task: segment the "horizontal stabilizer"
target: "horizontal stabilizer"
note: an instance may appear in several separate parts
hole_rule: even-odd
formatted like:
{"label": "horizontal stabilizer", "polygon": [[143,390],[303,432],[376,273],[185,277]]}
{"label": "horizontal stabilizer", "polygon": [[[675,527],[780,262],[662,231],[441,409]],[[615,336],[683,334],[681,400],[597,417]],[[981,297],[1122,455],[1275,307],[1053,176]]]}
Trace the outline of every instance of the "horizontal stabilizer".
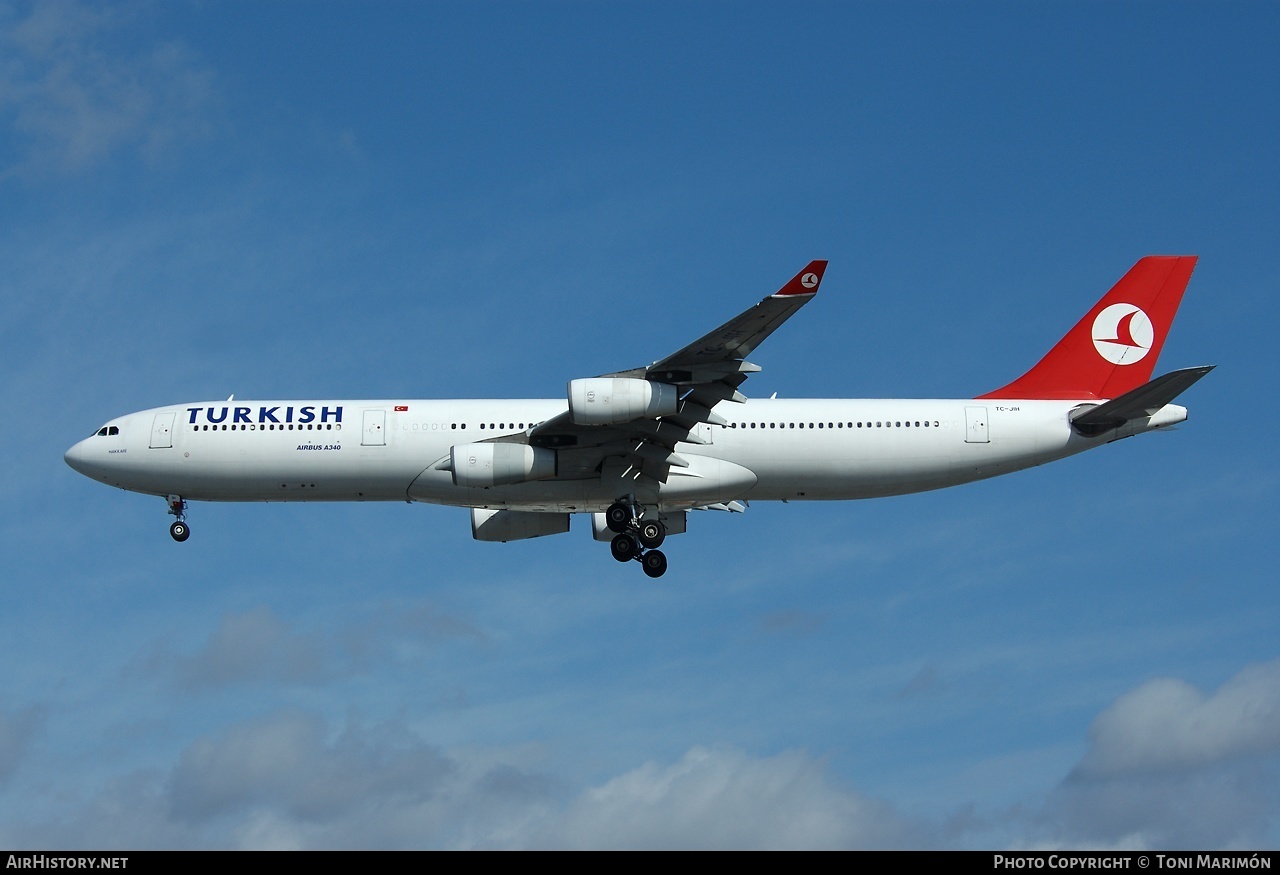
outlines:
{"label": "horizontal stabilizer", "polygon": [[1165,406],[1214,368],[1216,366],[1200,366],[1170,372],[1103,404],[1085,409],[1072,416],[1072,424],[1080,433],[1092,436],[1120,426],[1132,420],[1148,418]]}

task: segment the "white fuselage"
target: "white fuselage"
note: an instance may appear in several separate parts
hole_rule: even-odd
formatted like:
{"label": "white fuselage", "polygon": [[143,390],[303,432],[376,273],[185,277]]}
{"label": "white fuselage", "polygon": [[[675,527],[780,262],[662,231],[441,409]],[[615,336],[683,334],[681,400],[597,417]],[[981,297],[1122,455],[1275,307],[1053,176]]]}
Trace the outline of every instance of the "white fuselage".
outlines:
{"label": "white fuselage", "polygon": [[[636,487],[608,463],[572,479],[547,479],[486,488],[458,486],[444,462],[453,446],[520,434],[566,410],[564,400],[218,401],[158,408],[120,417],[66,452],[71,467],[103,483],[143,493],[211,501],[418,501],[459,506],[559,512],[598,512]],[[735,500],[835,500],[868,498],[937,489],[1039,465],[1126,436],[1183,421],[1186,409],[1169,404],[1150,418],[1092,438],[1072,430],[1068,415],[1081,401],[769,399],[717,405],[716,410],[730,425],[700,425],[693,435],[704,443],[680,443],[675,449],[689,467],[672,467],[669,477],[646,499],[669,511]]]}

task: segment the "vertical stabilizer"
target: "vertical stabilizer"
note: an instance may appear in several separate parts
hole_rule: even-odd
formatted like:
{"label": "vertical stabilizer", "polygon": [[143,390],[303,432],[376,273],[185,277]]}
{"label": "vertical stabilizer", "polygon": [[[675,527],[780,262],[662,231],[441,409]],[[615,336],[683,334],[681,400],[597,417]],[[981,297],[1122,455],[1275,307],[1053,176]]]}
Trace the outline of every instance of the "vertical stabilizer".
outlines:
{"label": "vertical stabilizer", "polygon": [[1198,257],[1194,256],[1150,256],[1142,258],[1030,371],[1006,386],[978,397],[988,399],[1113,399],[1148,383]]}

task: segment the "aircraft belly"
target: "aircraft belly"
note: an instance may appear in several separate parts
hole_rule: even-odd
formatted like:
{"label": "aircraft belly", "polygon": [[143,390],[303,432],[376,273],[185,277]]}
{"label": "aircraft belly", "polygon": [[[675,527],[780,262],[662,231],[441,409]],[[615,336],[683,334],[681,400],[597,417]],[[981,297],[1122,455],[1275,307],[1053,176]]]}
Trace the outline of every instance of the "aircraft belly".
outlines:
{"label": "aircraft belly", "polygon": [[146,470],[133,473],[121,472],[114,484],[135,491],[162,495],[176,494],[191,500],[237,501],[292,500],[404,500],[412,472],[393,465],[333,465],[316,462],[310,465],[273,465],[260,461],[246,462],[238,461],[211,461],[150,467]]}
{"label": "aircraft belly", "polygon": [[[761,413],[760,418],[787,419],[787,431],[724,429],[717,431],[714,452],[755,471],[760,481],[747,497],[756,500],[835,500],[879,497],[938,489],[1038,465],[1089,448],[1066,425],[1071,403],[1032,401],[993,405],[982,411],[986,442],[973,442],[965,424],[967,401],[813,402],[847,421],[845,428],[792,430],[789,421],[818,417],[795,407],[804,402],[770,402],[778,411]],[[685,455],[704,452],[703,448],[682,446],[679,451]]]}
{"label": "aircraft belly", "polygon": [[[1034,401],[961,402],[776,402],[752,403],[744,414],[760,427],[716,428],[708,445],[680,444],[677,449],[691,467],[672,467],[663,483],[639,476],[618,456],[607,458],[598,475],[580,479],[549,479],[489,488],[456,487],[449,472],[431,468],[461,436],[422,425],[416,430],[392,416],[381,445],[366,445],[357,434],[271,434],[174,429],[171,447],[130,442],[127,450],[114,449],[89,475],[114,486],[157,495],[178,494],[190,500],[237,501],[413,500],[459,506],[554,512],[602,511],[616,499],[633,494],[639,502],[674,510],[737,500],[833,500],[869,498],[937,489],[1031,467],[1097,446],[1101,438],[1084,438],[1069,427],[1068,416],[1074,403]],[[845,421],[837,428],[814,429],[818,409]],[[414,406],[432,416],[445,415],[435,408]],[[766,429],[760,419],[779,423]],[[139,415],[149,424],[151,411]]]}
{"label": "aircraft belly", "polygon": [[408,488],[408,497],[412,500],[453,506],[564,512],[586,511],[598,504],[599,480],[552,480],[521,483],[484,488],[458,486],[454,484],[451,472],[427,468],[419,473]]}
{"label": "aircraft belly", "polygon": [[891,440],[891,435],[853,431],[797,433],[788,431],[784,438],[763,442],[754,436],[734,441],[728,436],[716,446],[727,458],[756,472],[759,481],[746,497],[757,500],[834,500],[872,497],[941,488],[954,483],[953,462],[947,434],[927,435],[922,432],[911,442]]}
{"label": "aircraft belly", "polygon": [[1074,454],[1097,444],[1086,444],[1078,439],[1069,426],[1067,416],[1073,404],[1039,401],[1015,401],[1007,404],[987,406],[990,418],[989,443],[961,443],[954,446],[955,483],[971,482],[1033,467]]}
{"label": "aircraft belly", "polygon": [[690,468],[673,469],[666,482],[656,485],[638,478],[619,460],[607,459],[600,477],[572,480],[543,480],[484,488],[455,486],[450,472],[428,468],[422,471],[409,487],[409,497],[419,501],[459,506],[536,511],[573,512],[600,512],[620,498],[633,493],[641,503],[657,505],[665,509],[682,509],[743,498],[756,483],[756,474],[745,467],[714,457],[701,456],[690,458]]}
{"label": "aircraft belly", "polygon": [[952,485],[955,481],[951,459],[946,453],[933,456],[918,456],[907,458],[848,457],[823,463],[794,461],[760,468],[768,473],[762,475],[758,485],[747,497],[759,500],[834,500],[866,498],[923,491]]}

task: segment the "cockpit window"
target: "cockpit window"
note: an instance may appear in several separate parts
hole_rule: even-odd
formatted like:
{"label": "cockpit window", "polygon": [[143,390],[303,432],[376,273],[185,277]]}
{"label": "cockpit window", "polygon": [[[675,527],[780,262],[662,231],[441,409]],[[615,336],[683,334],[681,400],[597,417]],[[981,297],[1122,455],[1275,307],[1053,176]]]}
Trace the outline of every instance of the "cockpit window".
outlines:
{"label": "cockpit window", "polygon": [[118,435],[120,432],[118,427],[114,426],[104,426],[97,431],[94,436],[99,436]]}

